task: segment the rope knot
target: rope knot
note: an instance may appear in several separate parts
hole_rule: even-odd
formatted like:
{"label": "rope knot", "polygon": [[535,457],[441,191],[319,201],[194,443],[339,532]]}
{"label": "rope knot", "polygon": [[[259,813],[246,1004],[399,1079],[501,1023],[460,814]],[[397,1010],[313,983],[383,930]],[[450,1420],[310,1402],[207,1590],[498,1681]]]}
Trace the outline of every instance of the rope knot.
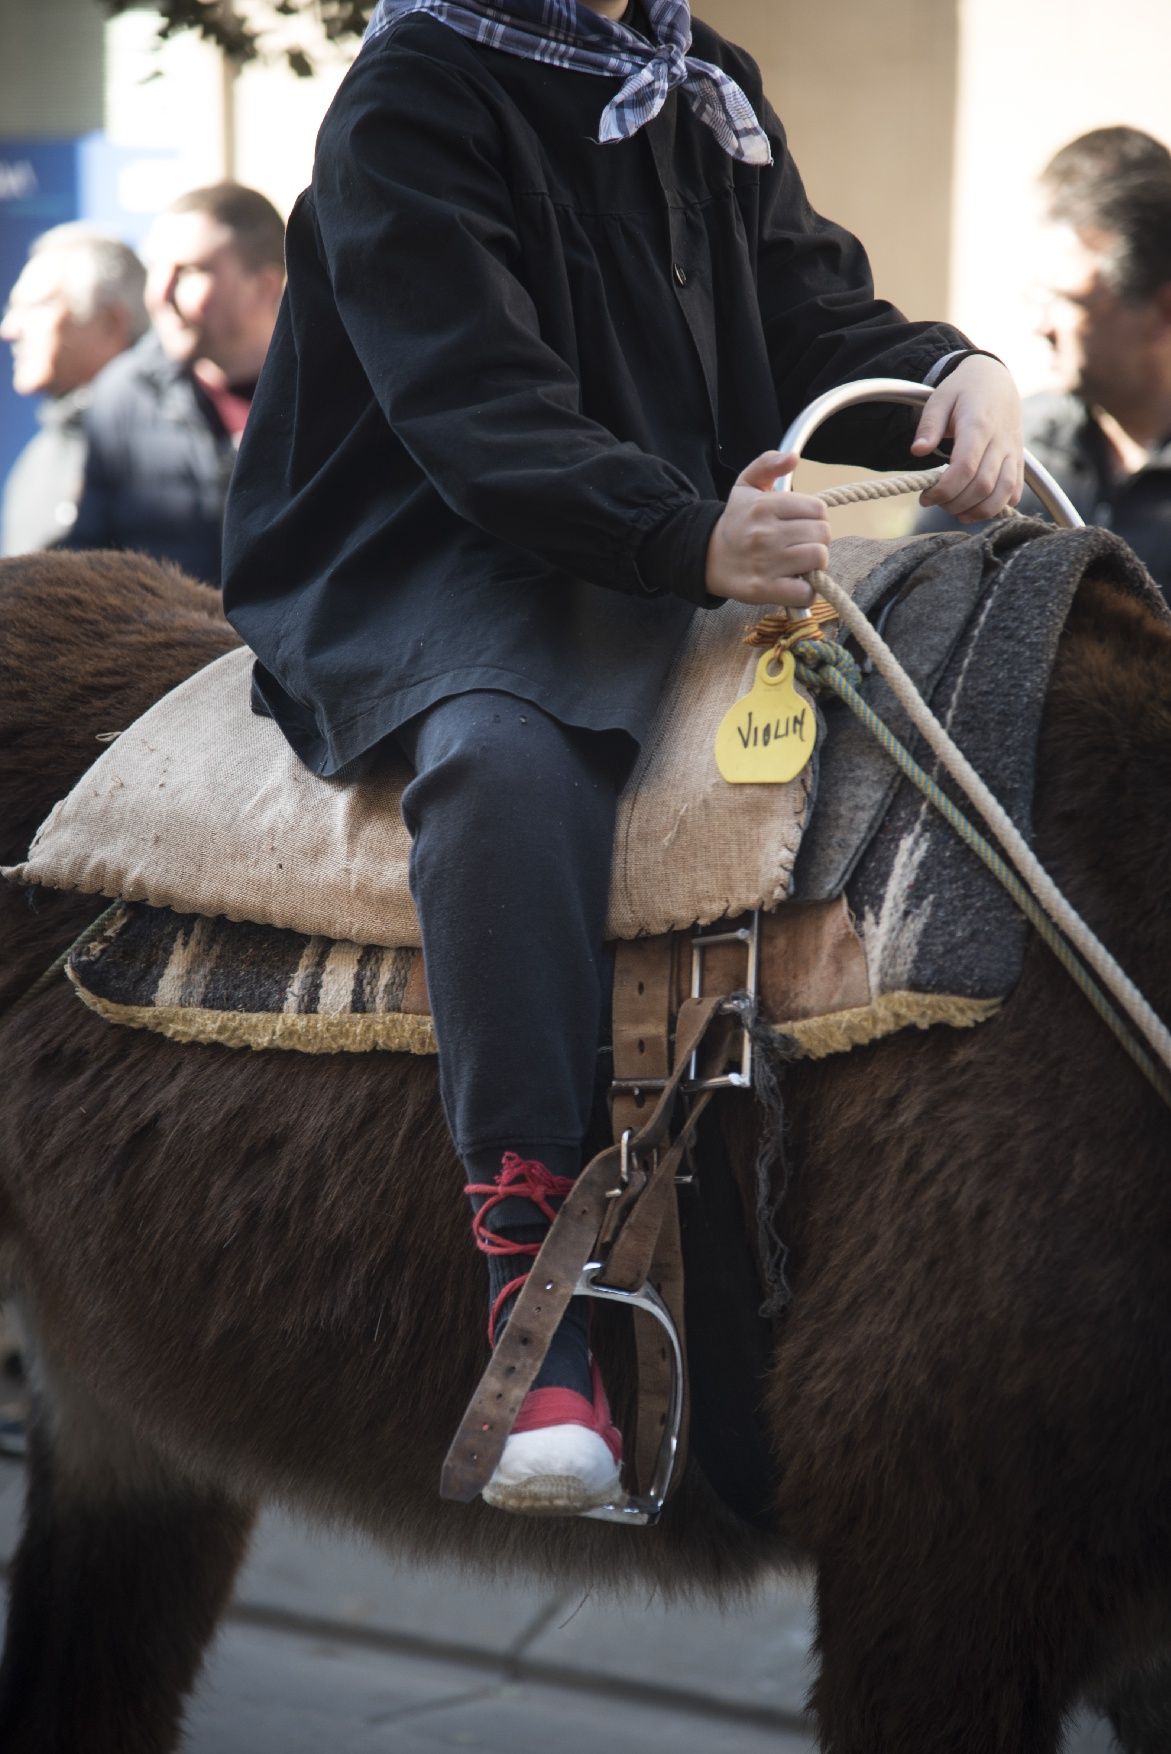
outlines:
{"label": "rope knot", "polygon": [[835,641],[824,637],[817,639],[807,639],[797,642],[792,648],[796,662],[798,679],[814,692],[819,692],[831,685],[828,672],[836,672],[842,680],[855,690],[859,690],[862,682],[861,668],[850,652]]}
{"label": "rope knot", "polygon": [[526,1161],[512,1151],[503,1154],[501,1173],[492,1183],[468,1183],[463,1190],[467,1196],[482,1198],[482,1203],[474,1214],[472,1227],[475,1244],[484,1254],[497,1255],[525,1253],[535,1256],[540,1245],[521,1244],[495,1231],[489,1222],[491,1217],[506,1200],[519,1199],[530,1202],[547,1224],[553,1224],[558,1207],[552,1203],[562,1201],[572,1189],[574,1179],[554,1174],[539,1160]]}
{"label": "rope knot", "polygon": [[[540,1251],[541,1242],[520,1240],[509,1234],[506,1228],[494,1229],[491,1221],[498,1208],[515,1199],[529,1202],[546,1226],[552,1226],[561,1203],[574,1187],[573,1178],[555,1174],[539,1160],[524,1160],[517,1153],[509,1151],[503,1154],[501,1172],[492,1183],[467,1183],[465,1194],[482,1200],[472,1220],[473,1239],[478,1250],[491,1257],[519,1256],[534,1259]],[[497,1293],[489,1314],[489,1343],[494,1345],[497,1327],[502,1310],[527,1277],[527,1270],[511,1280]]]}

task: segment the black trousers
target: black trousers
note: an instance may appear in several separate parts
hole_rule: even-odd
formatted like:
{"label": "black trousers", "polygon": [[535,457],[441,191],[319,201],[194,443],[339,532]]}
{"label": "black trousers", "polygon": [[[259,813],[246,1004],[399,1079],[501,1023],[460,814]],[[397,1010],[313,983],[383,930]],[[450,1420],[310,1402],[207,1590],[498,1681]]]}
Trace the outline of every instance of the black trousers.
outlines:
{"label": "black trousers", "polygon": [[598,1049],[610,991],[610,964],[603,939],[617,798],[637,751],[625,733],[595,733],[565,725],[518,696],[480,690],[442,699],[395,733],[416,774],[403,794],[403,814],[412,837],[411,886],[421,925],[427,979],[439,1048],[440,1090],[448,1124],[461,1156],[482,1175],[507,1149],[543,1162],[557,1174],[577,1175],[591,1111]]}

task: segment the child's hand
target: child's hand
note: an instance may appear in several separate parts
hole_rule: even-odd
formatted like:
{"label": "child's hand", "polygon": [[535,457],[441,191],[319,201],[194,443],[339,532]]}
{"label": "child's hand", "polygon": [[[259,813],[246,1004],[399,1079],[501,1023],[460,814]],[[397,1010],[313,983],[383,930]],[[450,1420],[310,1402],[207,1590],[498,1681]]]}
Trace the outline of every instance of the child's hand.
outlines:
{"label": "child's hand", "polygon": [[708,591],[717,596],[751,604],[808,606],[814,593],[800,575],[827,567],[830,532],[823,503],[812,496],[772,491],[774,482],[796,468],[796,454],[764,453],[740,473],[723,514],[714,527],[708,547],[706,578]]}
{"label": "child's hand", "polygon": [[919,457],[933,452],[945,437],[953,440],[949,466],[937,484],[920,496],[923,506],[938,506],[964,523],[986,519],[1019,502],[1023,489],[1023,446],[1019,394],[1007,369],[998,361],[980,354],[964,359],[934,391],[925,405],[912,449]]}

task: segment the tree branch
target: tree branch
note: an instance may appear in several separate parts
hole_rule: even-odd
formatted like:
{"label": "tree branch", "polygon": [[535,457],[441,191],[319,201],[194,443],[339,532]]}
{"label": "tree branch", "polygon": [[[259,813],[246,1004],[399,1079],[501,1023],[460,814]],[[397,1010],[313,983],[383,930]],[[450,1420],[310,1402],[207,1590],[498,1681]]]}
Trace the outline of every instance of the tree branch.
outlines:
{"label": "tree branch", "polygon": [[[373,7],[373,0],[262,0],[249,7],[248,22],[241,19],[230,0],[152,0],[150,9],[158,15],[158,37],[161,42],[189,30],[220,49],[233,63],[284,61],[297,76],[306,77],[315,72],[314,42],[340,43],[361,38]],[[95,0],[109,18],[140,7],[140,0]],[[302,21],[309,28],[290,37],[289,26]]]}

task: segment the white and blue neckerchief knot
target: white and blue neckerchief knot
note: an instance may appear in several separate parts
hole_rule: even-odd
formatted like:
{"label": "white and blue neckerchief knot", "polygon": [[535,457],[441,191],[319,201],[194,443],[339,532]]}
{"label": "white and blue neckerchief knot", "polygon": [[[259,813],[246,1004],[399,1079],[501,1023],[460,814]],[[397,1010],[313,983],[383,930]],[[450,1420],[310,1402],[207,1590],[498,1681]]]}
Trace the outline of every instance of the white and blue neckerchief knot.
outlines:
{"label": "white and blue neckerchief knot", "polygon": [[653,43],[618,21],[605,18],[577,0],[415,0],[378,0],[364,40],[376,39],[397,17],[414,12],[428,13],[464,37],[520,57],[606,77],[625,77],[625,83],[602,113],[598,138],[602,144],[629,139],[661,111],[671,90],[681,87],[685,100],[730,156],[750,164],[771,164],[770,142],[742,88],[718,66],[689,55],[692,38],[689,0],[643,0],[654,37]]}

